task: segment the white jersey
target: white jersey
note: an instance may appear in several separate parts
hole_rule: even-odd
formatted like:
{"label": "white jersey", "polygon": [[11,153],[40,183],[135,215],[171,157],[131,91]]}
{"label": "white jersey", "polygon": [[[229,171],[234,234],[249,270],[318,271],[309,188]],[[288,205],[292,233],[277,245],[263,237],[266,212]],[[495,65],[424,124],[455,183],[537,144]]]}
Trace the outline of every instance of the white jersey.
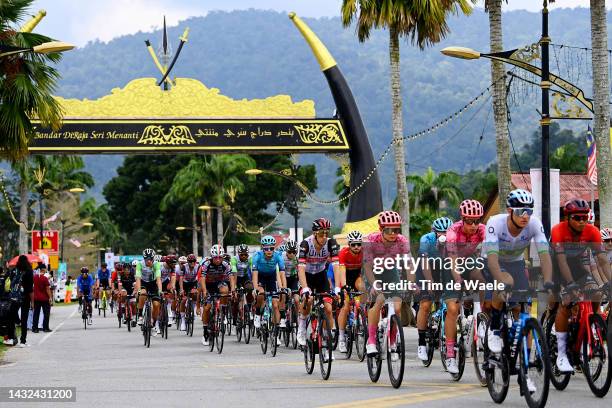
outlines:
{"label": "white jersey", "polygon": [[486,233],[483,248],[485,254],[497,253],[499,257],[499,261],[504,262],[509,262],[520,261],[523,257],[524,250],[529,247],[531,240],[535,242],[539,254],[548,251],[548,242],[541,222],[537,217],[531,216],[528,225],[519,232],[518,236],[512,236],[509,231],[507,223],[509,214],[499,214],[494,216],[490,217],[486,225]]}

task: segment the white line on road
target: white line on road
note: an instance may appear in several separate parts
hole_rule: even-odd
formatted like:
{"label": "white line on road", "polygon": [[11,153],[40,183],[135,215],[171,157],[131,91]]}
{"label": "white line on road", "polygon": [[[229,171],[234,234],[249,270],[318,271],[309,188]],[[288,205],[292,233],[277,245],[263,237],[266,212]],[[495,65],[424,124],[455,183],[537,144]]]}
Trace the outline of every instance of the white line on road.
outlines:
{"label": "white line on road", "polygon": [[47,339],[57,331],[60,329],[60,328],[66,321],[74,316],[78,310],[78,309],[74,308],[76,309],[65,319],[58,325],[54,328],[52,332],[48,333],[39,341],[38,346],[42,345]]}

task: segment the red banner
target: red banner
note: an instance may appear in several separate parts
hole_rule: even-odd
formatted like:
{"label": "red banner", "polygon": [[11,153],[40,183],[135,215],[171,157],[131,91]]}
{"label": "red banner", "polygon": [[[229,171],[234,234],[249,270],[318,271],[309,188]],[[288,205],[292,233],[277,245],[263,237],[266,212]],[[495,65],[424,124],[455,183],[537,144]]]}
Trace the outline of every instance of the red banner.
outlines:
{"label": "red banner", "polygon": [[59,252],[59,231],[55,230],[43,230],[43,236],[42,247],[41,246],[40,231],[38,230],[32,232],[32,252],[35,252],[41,248],[49,252]]}

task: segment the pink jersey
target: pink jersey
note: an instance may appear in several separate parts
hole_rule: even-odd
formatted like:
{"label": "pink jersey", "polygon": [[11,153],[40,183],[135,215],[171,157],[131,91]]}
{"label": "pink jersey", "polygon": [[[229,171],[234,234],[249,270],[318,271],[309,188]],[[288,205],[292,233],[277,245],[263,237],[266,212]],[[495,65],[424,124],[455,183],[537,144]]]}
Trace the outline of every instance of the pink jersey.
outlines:
{"label": "pink jersey", "polygon": [[472,255],[476,252],[478,245],[484,242],[486,229],[484,224],[480,223],[475,234],[470,235],[466,235],[463,229],[464,222],[461,220],[454,223],[446,232],[446,248],[450,254],[461,257],[467,257]]}
{"label": "pink jersey", "polygon": [[382,232],[374,232],[365,237],[364,244],[364,260],[371,262],[374,257],[394,257],[399,254],[399,255],[410,254],[410,244],[406,237],[400,234],[398,234],[395,242],[391,243],[386,243],[383,241]]}

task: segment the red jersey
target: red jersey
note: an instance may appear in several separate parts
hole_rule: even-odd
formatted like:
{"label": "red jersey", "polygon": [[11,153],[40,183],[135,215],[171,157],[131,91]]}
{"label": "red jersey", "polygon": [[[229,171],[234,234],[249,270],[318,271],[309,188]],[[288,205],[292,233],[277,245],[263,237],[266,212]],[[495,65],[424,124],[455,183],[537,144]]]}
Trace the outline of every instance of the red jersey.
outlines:
{"label": "red jersey", "polygon": [[573,258],[582,257],[589,247],[595,254],[602,252],[606,252],[603,245],[599,229],[593,225],[587,224],[580,234],[576,235],[574,231],[570,229],[568,221],[563,221],[553,227],[551,231],[551,242],[556,253],[565,253],[566,257]]}
{"label": "red jersey", "polygon": [[117,271],[113,271],[111,275],[111,282],[113,283],[117,282],[118,278],[118,274]]}
{"label": "red jersey", "polygon": [[347,270],[360,270],[362,266],[363,257],[363,253],[361,250],[358,254],[354,254],[350,249],[350,247],[345,247],[340,250],[339,257],[339,264],[344,265]]}

